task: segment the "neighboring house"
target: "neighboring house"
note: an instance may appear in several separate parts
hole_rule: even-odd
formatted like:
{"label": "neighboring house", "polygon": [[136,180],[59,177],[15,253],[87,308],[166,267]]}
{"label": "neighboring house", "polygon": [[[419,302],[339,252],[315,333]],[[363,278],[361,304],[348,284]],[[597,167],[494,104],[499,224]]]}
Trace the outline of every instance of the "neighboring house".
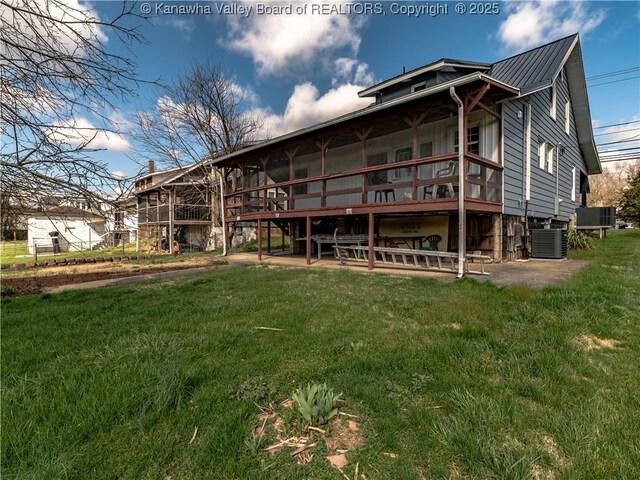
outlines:
{"label": "neighboring house", "polygon": [[[594,142],[579,37],[574,35],[492,64],[444,59],[402,74],[359,92],[360,97],[371,97],[375,102],[367,108],[216,158],[211,164],[241,178],[235,185],[225,185],[225,223],[250,222],[257,225],[261,235],[264,226],[276,225],[292,238],[293,253],[306,253],[309,260],[312,236],[330,235],[375,237],[375,245],[458,252],[459,147],[464,159],[463,252],[491,255],[495,260],[518,258],[529,229],[552,225],[567,226],[577,206],[586,203],[588,175],[602,172]],[[458,123],[461,118],[466,134],[459,138]]]}
{"label": "neighboring house", "polygon": [[199,164],[156,172],[154,162],[150,160],[148,173],[136,179],[134,191],[137,203],[138,249],[151,250],[168,249],[172,239],[178,242],[182,249],[206,249],[212,241],[212,223],[219,211],[218,189],[215,180],[212,180],[212,169]]}
{"label": "neighboring house", "polygon": [[137,198],[134,196],[114,202],[114,205],[107,205],[104,207],[106,220],[106,227],[105,244],[113,247],[123,244],[136,242],[137,238],[138,221],[137,214]]}
{"label": "neighboring house", "polygon": [[28,213],[27,224],[27,243],[30,254],[34,254],[36,246],[38,252],[49,251],[59,252],[70,251],[79,251],[95,249],[104,246],[103,237],[105,233],[105,218],[98,214],[80,208],[65,206],[50,207],[43,211],[35,211]]}

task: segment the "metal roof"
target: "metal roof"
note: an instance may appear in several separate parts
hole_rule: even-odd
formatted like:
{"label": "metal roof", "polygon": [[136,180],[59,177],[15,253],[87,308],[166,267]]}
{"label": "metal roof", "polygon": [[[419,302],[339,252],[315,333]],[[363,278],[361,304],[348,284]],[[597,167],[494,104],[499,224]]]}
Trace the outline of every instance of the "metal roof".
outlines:
{"label": "metal roof", "polygon": [[494,63],[488,74],[501,81],[520,88],[522,96],[551,85],[561,70],[570,52],[578,40],[578,33]]}
{"label": "metal roof", "polygon": [[601,173],[602,169],[594,140],[583,61],[578,33],[495,63],[488,73],[495,78],[520,88],[521,96],[526,96],[540,90],[551,87],[563,68],[566,68],[568,86],[571,102],[574,112],[578,142],[589,173]]}
{"label": "metal roof", "polygon": [[492,65],[488,63],[474,62],[453,59],[443,58],[432,63],[408,71],[374,85],[357,93],[359,97],[373,96],[381,90],[395,84],[411,81],[415,77],[430,71],[437,70],[446,67],[455,67],[479,70],[488,70]]}

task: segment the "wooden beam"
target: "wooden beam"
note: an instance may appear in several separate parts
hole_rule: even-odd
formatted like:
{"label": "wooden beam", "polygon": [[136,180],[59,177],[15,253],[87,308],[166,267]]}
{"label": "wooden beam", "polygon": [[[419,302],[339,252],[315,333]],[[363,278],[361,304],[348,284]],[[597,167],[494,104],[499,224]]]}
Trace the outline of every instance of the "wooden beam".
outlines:
{"label": "wooden beam", "polygon": [[499,120],[503,117],[501,115],[486,105],[481,102],[478,102],[477,106],[483,110],[497,119]]}
{"label": "wooden beam", "polygon": [[269,219],[267,222],[267,253],[270,254],[271,254],[271,222]]}
{"label": "wooden beam", "polygon": [[311,245],[312,247],[311,240],[311,217],[306,217],[306,263],[308,266],[311,265]]}
{"label": "wooden beam", "polygon": [[368,219],[368,269],[373,271],[374,265],[374,214],[369,212]]}
{"label": "wooden beam", "polygon": [[[489,90],[490,86],[489,84],[485,84],[484,86],[480,88],[476,95],[474,92],[466,96],[465,101],[466,106],[464,110],[466,114],[470,113],[480,101],[488,90]],[[475,94],[475,96],[471,96]]]}

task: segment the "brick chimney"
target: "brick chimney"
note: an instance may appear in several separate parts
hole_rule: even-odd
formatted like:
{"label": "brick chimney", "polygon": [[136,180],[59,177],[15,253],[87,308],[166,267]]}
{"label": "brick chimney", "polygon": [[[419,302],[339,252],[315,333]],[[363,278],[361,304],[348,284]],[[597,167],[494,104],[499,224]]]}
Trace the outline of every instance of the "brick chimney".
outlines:
{"label": "brick chimney", "polygon": [[148,163],[148,172],[149,174],[153,174],[155,170],[155,164],[153,160],[149,160]]}

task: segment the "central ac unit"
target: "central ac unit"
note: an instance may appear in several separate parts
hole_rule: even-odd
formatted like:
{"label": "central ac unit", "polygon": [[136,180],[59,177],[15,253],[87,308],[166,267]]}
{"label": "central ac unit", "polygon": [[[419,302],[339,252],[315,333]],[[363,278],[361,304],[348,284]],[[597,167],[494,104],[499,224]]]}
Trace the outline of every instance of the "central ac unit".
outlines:
{"label": "central ac unit", "polygon": [[531,229],[532,239],[532,258],[549,259],[562,259],[567,257],[567,232],[563,229]]}

